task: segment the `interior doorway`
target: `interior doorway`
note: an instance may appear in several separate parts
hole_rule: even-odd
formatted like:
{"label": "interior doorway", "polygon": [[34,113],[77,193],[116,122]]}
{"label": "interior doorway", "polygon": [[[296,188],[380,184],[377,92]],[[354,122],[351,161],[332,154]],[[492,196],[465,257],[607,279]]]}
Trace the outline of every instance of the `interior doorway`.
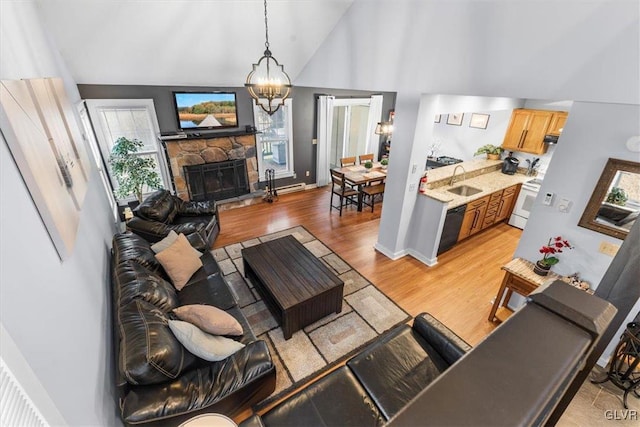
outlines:
{"label": "interior doorway", "polygon": [[375,128],[380,119],[382,111],[382,95],[373,95],[368,98],[346,98],[340,99],[326,94],[318,97],[318,124],[317,133],[318,137],[317,160],[317,186],[323,186],[329,184],[329,169],[340,166],[340,158],[372,153],[377,159],[379,146]]}
{"label": "interior doorway", "polygon": [[[370,99],[362,100],[336,100],[333,109],[331,144],[330,167],[340,167],[340,158],[345,157],[357,156],[361,154],[370,153],[372,149],[368,132],[368,119],[370,111]],[[356,101],[356,103],[348,102],[350,101]]]}

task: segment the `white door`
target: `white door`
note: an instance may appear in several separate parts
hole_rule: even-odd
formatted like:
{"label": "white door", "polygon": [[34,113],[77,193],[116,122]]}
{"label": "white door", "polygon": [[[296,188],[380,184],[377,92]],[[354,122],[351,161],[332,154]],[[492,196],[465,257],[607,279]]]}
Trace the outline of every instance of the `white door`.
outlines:
{"label": "white door", "polygon": [[[108,159],[115,141],[121,137],[140,140],[145,145],[138,155],[154,158],[157,170],[160,175],[163,187],[173,192],[163,148],[157,137],[159,133],[159,127],[153,101],[152,99],[87,99],[86,104],[95,130],[99,148],[105,163],[108,167]],[[117,183],[109,170],[111,186],[116,190]],[[135,200],[133,196],[126,200]]]}

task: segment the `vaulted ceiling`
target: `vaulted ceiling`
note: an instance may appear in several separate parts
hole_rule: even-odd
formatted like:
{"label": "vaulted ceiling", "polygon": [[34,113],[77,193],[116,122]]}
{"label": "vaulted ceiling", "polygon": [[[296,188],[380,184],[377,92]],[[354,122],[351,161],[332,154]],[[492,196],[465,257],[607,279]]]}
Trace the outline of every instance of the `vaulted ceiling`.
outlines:
{"label": "vaulted ceiling", "polygon": [[[242,86],[252,66],[264,52],[265,33],[263,0],[36,0],[45,28],[49,32],[76,82],[83,84]],[[353,2],[353,0],[269,0],[268,5],[269,40],[274,57],[281,63],[294,82],[296,77]]]}

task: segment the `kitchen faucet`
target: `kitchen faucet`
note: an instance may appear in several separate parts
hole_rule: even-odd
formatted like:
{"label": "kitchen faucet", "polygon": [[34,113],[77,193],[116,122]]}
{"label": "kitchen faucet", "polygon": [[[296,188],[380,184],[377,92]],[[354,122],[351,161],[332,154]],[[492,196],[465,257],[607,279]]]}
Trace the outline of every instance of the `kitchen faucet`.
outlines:
{"label": "kitchen faucet", "polygon": [[463,166],[461,165],[457,165],[454,169],[449,185],[453,185],[455,182],[455,178],[458,168],[461,168],[463,172],[463,181],[467,180],[466,179],[466,172]]}

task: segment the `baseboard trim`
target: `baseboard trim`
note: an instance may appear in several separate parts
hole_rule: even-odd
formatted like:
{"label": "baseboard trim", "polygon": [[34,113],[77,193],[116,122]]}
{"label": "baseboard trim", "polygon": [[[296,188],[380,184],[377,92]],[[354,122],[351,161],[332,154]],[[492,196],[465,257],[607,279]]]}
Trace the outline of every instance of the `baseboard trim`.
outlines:
{"label": "baseboard trim", "polygon": [[420,253],[412,249],[408,249],[408,255],[409,255],[426,265],[430,267],[437,265],[437,257],[432,258],[428,258],[423,255]]}
{"label": "baseboard trim", "polygon": [[377,242],[374,246],[375,249],[379,252],[391,259],[396,260],[401,258],[407,255],[407,251],[405,250],[394,252]]}

